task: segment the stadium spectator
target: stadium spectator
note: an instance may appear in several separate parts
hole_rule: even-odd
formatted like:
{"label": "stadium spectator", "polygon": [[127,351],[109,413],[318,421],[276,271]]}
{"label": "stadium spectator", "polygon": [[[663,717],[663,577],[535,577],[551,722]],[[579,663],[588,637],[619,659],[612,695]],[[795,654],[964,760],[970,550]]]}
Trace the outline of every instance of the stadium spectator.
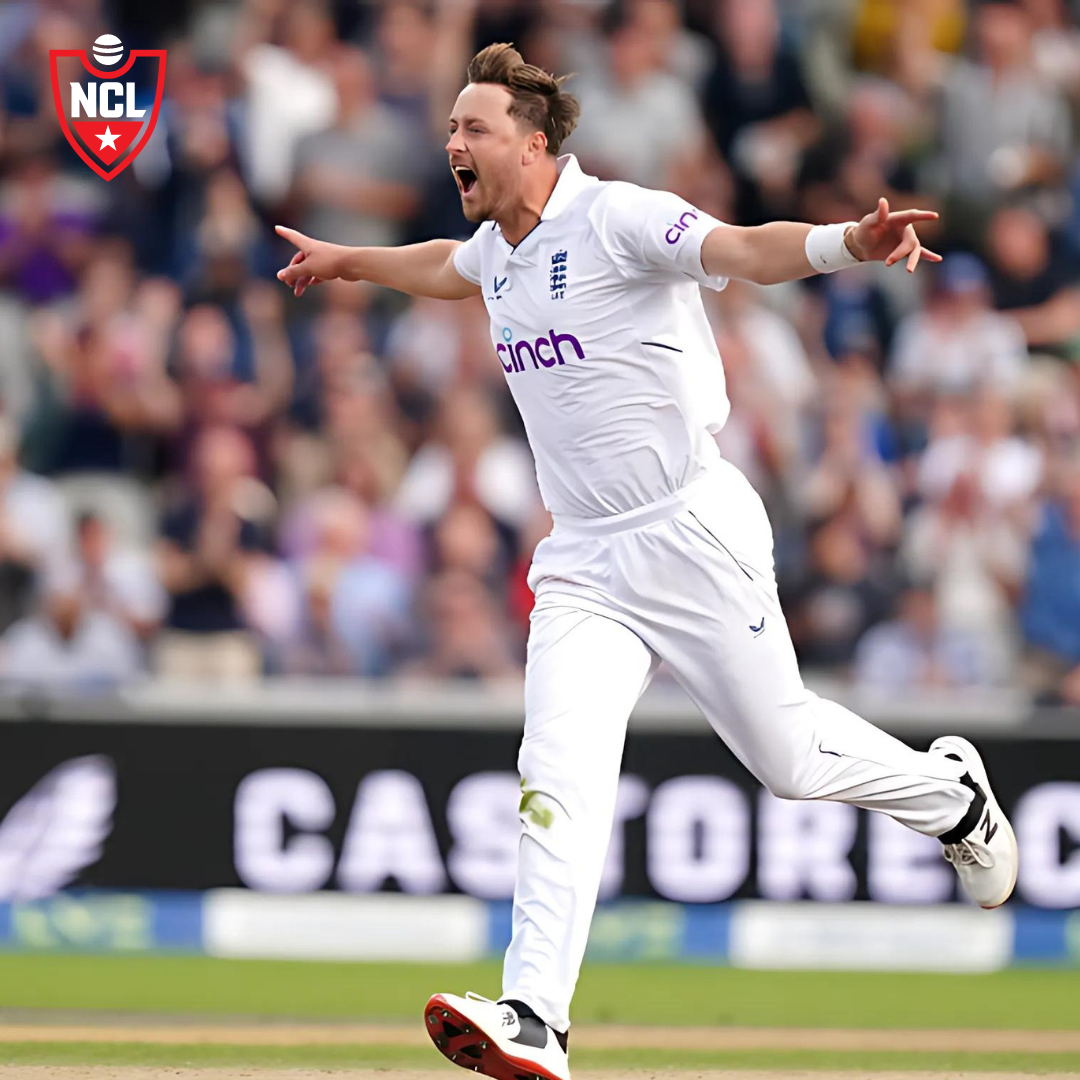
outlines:
{"label": "stadium spectator", "polygon": [[389,431],[363,431],[340,443],[338,450],[340,482],[366,506],[369,520],[371,554],[397,570],[407,582],[414,585],[425,569],[421,532],[415,524],[392,506],[392,498],[404,469],[407,455],[403,444]]}
{"label": "stadium spectator", "polygon": [[341,635],[334,616],[334,599],[341,568],[331,561],[312,560],[304,564],[301,579],[298,617],[289,634],[273,651],[276,661],[275,670],[289,676],[349,677],[358,674],[352,649]]}
{"label": "stadium spectator", "polygon": [[809,470],[799,474],[797,500],[804,515],[812,520],[821,520],[842,514],[869,550],[887,552],[899,540],[901,528],[901,505],[894,479],[881,458],[870,419],[866,414],[854,388],[838,379],[833,379],[822,419],[820,455]]}
{"label": "stadium spectator", "polygon": [[[371,54],[376,76],[379,97],[394,113],[400,131],[403,124],[410,130],[410,136],[422,140],[434,122],[436,131],[441,131],[445,116],[433,116],[433,80],[437,73],[437,64],[433,63],[439,49],[439,30],[423,4],[403,2],[384,3],[380,6]],[[457,6],[438,4],[439,8]]]}
{"label": "stadium spectator", "polygon": [[815,141],[820,130],[797,59],[782,43],[780,22],[773,0],[726,0],[715,6],[721,51],[705,84],[703,99],[705,119],[723,159],[733,167],[737,182],[736,215],[739,223],[753,225],[778,217],[791,217],[795,185],[801,152]]}
{"label": "stadium spectator", "polygon": [[522,675],[522,667],[514,657],[515,650],[508,637],[505,623],[499,616],[496,605],[481,581],[463,570],[448,570],[432,578],[427,587],[423,605],[424,623],[428,638],[423,644],[421,657],[404,665],[401,670],[403,677],[418,679],[498,680]]}
{"label": "stadium spectator", "polygon": [[994,670],[981,650],[979,640],[970,634],[943,626],[939,620],[933,587],[916,584],[905,589],[897,599],[897,618],[878,624],[866,632],[857,645],[854,666],[854,683],[860,689],[894,692],[904,692],[914,689],[944,689],[987,685],[993,680]]}
{"label": "stadium spectator", "polygon": [[991,658],[994,670],[1006,677],[1015,667],[1017,647],[1013,610],[1024,572],[1026,534],[1006,516],[989,512],[971,473],[960,473],[940,499],[921,504],[908,518],[901,554],[904,567],[915,578],[932,582],[940,625],[972,635],[980,641],[982,653]]}
{"label": "stadium spectator", "polygon": [[959,51],[962,46],[967,14],[963,0],[924,0],[915,4],[904,0],[860,0],[854,5],[853,48],[857,67],[886,75],[914,92],[924,92],[940,78],[942,66],[948,56]]}
{"label": "stadium spectator", "polygon": [[0,631],[26,613],[38,574],[58,571],[70,557],[72,541],[70,519],[62,497],[52,481],[21,469],[18,462],[16,433],[8,423],[0,419]]}
{"label": "stadium spectator", "polygon": [[69,296],[75,289],[79,276],[92,254],[94,236],[101,224],[103,209],[100,196],[84,182],[69,177],[57,170],[51,156],[38,152],[16,161],[0,192],[0,287],[11,289],[30,303],[39,304]]}
{"label": "stadium spectator", "polygon": [[731,282],[717,297],[715,305],[718,348],[725,359],[725,375],[736,418],[729,431],[726,425],[717,438],[724,454],[764,485],[771,476],[783,474],[792,466],[801,448],[802,424],[817,389],[817,380],[800,338],[789,321],[765,303],[762,289],[745,282]]}
{"label": "stadium spectator", "polygon": [[408,641],[412,597],[409,582],[391,565],[371,553],[371,520],[362,502],[346,488],[327,487],[312,496],[304,510],[310,539],[291,561],[292,575],[308,606],[301,605],[299,624],[287,639],[277,643],[284,669],[296,673],[317,674],[316,644],[322,640],[331,650],[334,666],[339,668],[348,657],[348,674],[368,676],[385,675]]}
{"label": "stadium spectator", "polygon": [[333,125],[299,140],[295,154],[293,200],[300,213],[300,228],[311,235],[332,236],[347,245],[387,246],[401,243],[403,226],[417,209],[418,185],[423,175],[423,161],[416,160],[415,141],[403,128],[402,119],[377,99],[374,77],[365,54],[358,48],[338,47],[330,61],[337,98],[337,114]]}
{"label": "stadium spectator", "polygon": [[1054,352],[1068,359],[1080,354],[1080,273],[1077,269],[1075,255],[1053,236],[1043,219],[1033,211],[1020,207],[1006,207],[995,214],[990,223],[987,238],[993,276],[994,304],[1018,322],[1030,349]]}
{"label": "stadium spectator", "polygon": [[[166,99],[153,135],[131,168],[147,189],[148,199],[142,204],[135,202],[136,214],[125,221],[143,264],[158,272],[189,283],[197,280],[200,260],[221,259],[222,247],[235,251],[237,238],[251,239],[249,212],[241,206],[236,221],[222,221],[227,204],[237,205],[221,183],[223,177],[236,176],[241,168],[242,109],[230,95],[229,74],[224,56],[202,56],[196,44],[184,42],[179,48],[172,43],[168,53]],[[216,181],[217,191],[209,190]]]}
{"label": "stadium spectator", "polygon": [[659,68],[683,80],[695,93],[701,90],[712,64],[712,51],[707,37],[682,24],[679,0],[629,0],[627,6],[630,22],[640,28],[651,43]]}
{"label": "stadium spectator", "polygon": [[360,340],[358,320],[338,312],[321,315],[315,337],[318,341],[317,376],[307,405],[305,429],[291,428],[278,434],[275,461],[278,492],[286,509],[279,543],[287,557],[309,551],[313,542],[310,509],[312,495],[335,481],[351,491],[368,510],[371,554],[393,566],[412,583],[424,570],[420,529],[391,505],[410,457],[393,399],[372,355],[355,349]]}
{"label": "stadium spectator", "polygon": [[179,458],[182,462],[194,434],[206,424],[234,425],[256,434],[281,413],[291,398],[294,368],[289,340],[283,329],[282,298],[268,283],[256,280],[245,283],[239,302],[250,347],[250,369],[246,372],[241,362],[241,339],[226,310],[214,303],[198,303],[183,315],[178,329],[174,373],[185,423],[179,439]]}
{"label": "stadium spectator", "polygon": [[146,496],[145,481],[153,471],[158,437],[176,430],[181,422],[180,402],[166,371],[166,354],[180,302],[176,284],[161,278],[145,278],[136,284],[126,244],[102,244],[80,285],[79,306],[63,312],[52,307],[34,312],[30,334],[39,362],[34,406],[27,416],[24,440],[26,461],[32,468],[54,475],[73,512],[92,510],[106,517],[124,544],[146,545],[152,532],[155,513]]}
{"label": "stadium spectator", "polygon": [[416,522],[431,523],[440,517],[455,498],[475,501],[485,508],[495,520],[512,528],[520,527],[533,511],[538,497],[533,466],[520,442],[500,433],[496,412],[488,395],[481,391],[460,387],[449,391],[442,400],[436,424],[440,438],[426,443],[416,452],[402,481],[397,500],[398,509]]}
{"label": "stadium spectator", "polygon": [[1008,399],[989,386],[961,406],[962,430],[932,438],[919,466],[919,488],[924,497],[933,500],[942,498],[961,475],[969,475],[973,481],[975,497],[993,513],[1008,514],[1019,520],[1042,479],[1043,459],[1040,450],[1014,433],[1014,416]]}
{"label": "stadium spectator", "polygon": [[286,196],[293,176],[296,145],[304,136],[326,128],[333,122],[338,103],[329,64],[336,47],[335,29],[328,4],[317,0],[302,4],[277,5],[245,0],[237,41],[237,64],[246,89],[246,118],[242,148],[247,186],[259,201],[274,206]]}
{"label": "stadium spectator", "polygon": [[487,512],[473,502],[458,502],[451,505],[431,531],[432,564],[437,571],[463,570],[484,583],[498,600],[503,600],[508,582],[509,568],[515,553],[500,534],[498,527]]}
{"label": "stadium spectator", "polygon": [[889,612],[895,591],[895,578],[886,559],[869,549],[850,515],[839,514],[815,524],[809,542],[809,566],[803,579],[785,591],[792,638],[803,662],[842,675],[853,658],[858,641],[869,627],[882,620]]}
{"label": "stadium spectator", "polygon": [[[80,284],[77,309],[70,320],[54,309],[37,315],[32,335],[49,378],[40,385],[35,412],[27,421],[32,425],[33,454],[39,467],[52,474],[97,473],[118,475],[136,470],[139,464],[133,434],[172,425],[178,417],[163,370],[164,336],[169,326],[153,323],[156,299],[148,282],[137,289],[128,245],[116,241],[99,245]],[[173,313],[167,297],[162,318],[169,323]]]}
{"label": "stadium spectator", "polygon": [[[919,190],[921,178],[913,148],[921,133],[919,114],[914,101],[901,87],[884,79],[863,75],[856,79],[845,95],[843,122],[826,128],[822,136],[803,156],[799,177],[803,205],[814,218],[831,219],[840,200],[848,200],[853,207],[871,205],[883,195],[893,203],[909,200],[916,205],[933,209],[935,200]],[[927,223],[930,228],[926,235],[929,242],[933,236],[933,223]]]}
{"label": "stadium spectator", "polygon": [[[365,371],[373,361],[370,351],[370,336],[365,317],[368,312],[366,297],[360,310],[340,310],[328,305],[303,326],[303,347],[297,351],[297,372],[289,412],[289,418],[307,432],[318,432],[326,421],[331,401],[336,394],[347,390],[361,371]],[[356,292],[364,296],[365,291],[361,285]]]}
{"label": "stadium spectator", "polygon": [[1061,480],[1060,490],[1041,507],[1039,520],[1032,542],[1021,620],[1025,639],[1030,649],[1028,675],[1033,687],[1049,700],[1080,706],[1080,463],[1074,456]]}
{"label": "stadium spectator", "polygon": [[210,425],[197,436],[192,453],[195,495],[187,496],[165,513],[157,555],[160,578],[171,599],[164,630],[156,644],[155,661],[156,671],[165,677],[216,680],[251,679],[260,673],[262,665],[259,649],[241,620],[240,602],[253,556],[264,544],[262,522],[266,510],[262,487],[254,481],[255,455],[251,442],[239,429]]}
{"label": "stadium spectator", "polygon": [[501,392],[502,371],[487,363],[490,338],[490,325],[486,312],[480,303],[433,300],[420,298],[392,323],[385,347],[396,392],[407,399],[409,416],[422,420],[430,417],[433,403],[455,383],[487,384],[493,391]]}
{"label": "stadium spectator", "polygon": [[0,104],[4,112],[4,152],[15,157],[47,147],[51,141],[42,131],[53,105],[42,73],[47,69],[49,48],[80,48],[84,41],[83,29],[66,13],[55,10],[46,11],[30,3],[14,3],[0,7]]}
{"label": "stadium spectator", "polygon": [[616,14],[606,33],[606,62],[582,71],[573,88],[583,108],[576,132],[567,142],[567,149],[580,155],[583,167],[607,179],[620,179],[652,188],[679,187],[683,178],[699,167],[704,149],[705,133],[698,104],[690,88],[678,77],[662,69],[654,40],[646,23],[629,17],[616,6]]}
{"label": "stadium spectator", "polygon": [[247,278],[258,265],[263,234],[240,177],[232,167],[222,167],[209,174],[202,185],[202,211],[177,246],[180,265],[178,273],[189,297],[226,303],[233,301],[243,288]]}
{"label": "stadium spectator", "polygon": [[1027,358],[1026,345],[1021,327],[1014,318],[991,309],[990,277],[982,263],[972,255],[958,252],[947,257],[931,281],[925,309],[908,315],[898,326],[888,372],[899,395],[915,398],[925,406],[937,393],[968,394],[987,384],[1007,393],[1015,390],[1024,372]]}
{"label": "stadium spectator", "polygon": [[954,219],[949,229],[976,240],[987,215],[1007,196],[1060,184],[1072,143],[1068,106],[1059,90],[1040,76],[1033,63],[1031,19],[1023,4],[1000,0],[977,4],[973,17],[975,59],[956,59],[942,89],[940,128],[940,161]]}
{"label": "stadium spectator", "polygon": [[82,693],[109,690],[135,679],[143,672],[137,640],[125,622],[108,612],[88,606],[77,568],[70,565],[49,571],[42,580],[39,600],[32,612],[9,627],[0,638],[0,683],[10,688],[65,693]]}
{"label": "stadium spectator", "polygon": [[1016,658],[1017,646],[1012,608],[1019,595],[1033,500],[1044,475],[1044,459],[1040,450],[1014,433],[1015,416],[1007,400],[987,387],[971,401],[963,398],[944,399],[938,403],[930,443],[918,464],[917,488],[924,501],[909,517],[902,554],[908,569],[921,577],[933,577],[942,625],[977,637],[999,671],[1011,672]]}
{"label": "stadium spectator", "polygon": [[1034,65],[1042,76],[1055,84],[1072,99],[1076,99],[1080,90],[1080,34],[1072,21],[1075,14],[1075,5],[1068,0],[1025,0],[1025,5],[1032,21],[1033,32],[1032,39]]}
{"label": "stadium spectator", "polygon": [[79,517],[76,528],[78,565],[81,576],[81,595],[89,609],[106,612],[128,627],[141,641],[150,638],[159,627],[166,613],[167,596],[156,575],[152,558],[148,551],[133,547],[124,548],[116,544],[113,531],[106,520],[92,513],[85,513]]}

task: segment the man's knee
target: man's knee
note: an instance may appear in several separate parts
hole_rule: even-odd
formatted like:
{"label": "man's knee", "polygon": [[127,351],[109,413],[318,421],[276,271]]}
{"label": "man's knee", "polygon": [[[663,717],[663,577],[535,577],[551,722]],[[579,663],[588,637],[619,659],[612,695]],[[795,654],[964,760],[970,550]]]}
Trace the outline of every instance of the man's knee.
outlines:
{"label": "man's knee", "polygon": [[525,826],[545,830],[551,830],[560,819],[568,817],[565,807],[557,796],[536,788],[530,788],[523,777],[522,784],[522,794],[519,805],[519,816]]}
{"label": "man's knee", "polygon": [[810,787],[805,769],[797,767],[795,763],[790,761],[777,761],[758,771],[758,778],[772,795],[778,798],[788,800],[801,800],[812,797]]}
{"label": "man's knee", "polygon": [[519,810],[519,816],[522,826],[523,836],[530,837],[558,859],[570,858],[574,843],[570,817],[563,803],[553,795],[523,782]]}
{"label": "man's knee", "polygon": [[789,777],[785,777],[781,779],[772,779],[764,784],[770,793],[779,799],[790,800],[799,800],[805,798],[802,788]]}

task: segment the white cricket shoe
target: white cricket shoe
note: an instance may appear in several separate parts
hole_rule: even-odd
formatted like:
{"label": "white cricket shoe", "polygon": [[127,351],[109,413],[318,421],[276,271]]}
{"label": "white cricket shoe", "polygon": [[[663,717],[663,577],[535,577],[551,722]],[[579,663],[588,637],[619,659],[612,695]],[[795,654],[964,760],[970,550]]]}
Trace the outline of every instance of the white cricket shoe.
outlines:
{"label": "white cricket shoe", "polygon": [[500,1080],[570,1080],[565,1039],[535,1017],[519,1017],[513,1007],[469,993],[464,997],[450,994],[435,994],[425,1006],[425,1027],[436,1046],[452,1063]]}
{"label": "white cricket shoe", "polygon": [[934,741],[929,748],[930,752],[942,753],[963,763],[971,779],[985,796],[985,805],[977,822],[970,833],[956,842],[944,844],[944,857],[954,867],[967,894],[983,908],[990,909],[1000,906],[1009,898],[1016,884],[1019,860],[1017,843],[1012,827],[1002,811],[990,787],[985,767],[977,750],[968,740],[957,736],[945,736]]}

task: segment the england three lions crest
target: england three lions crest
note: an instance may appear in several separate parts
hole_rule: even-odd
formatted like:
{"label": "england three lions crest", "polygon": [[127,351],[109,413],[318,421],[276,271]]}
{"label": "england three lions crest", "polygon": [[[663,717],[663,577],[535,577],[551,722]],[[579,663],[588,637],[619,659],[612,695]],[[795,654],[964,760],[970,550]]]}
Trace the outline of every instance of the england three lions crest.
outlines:
{"label": "england three lions crest", "polygon": [[119,38],[106,33],[95,40],[90,58],[85,50],[50,50],[51,78],[55,103],[62,130],[69,143],[87,165],[106,181],[111,180],[130,164],[146,144],[156,124],[163,94],[166,58],[165,50],[126,50]]}

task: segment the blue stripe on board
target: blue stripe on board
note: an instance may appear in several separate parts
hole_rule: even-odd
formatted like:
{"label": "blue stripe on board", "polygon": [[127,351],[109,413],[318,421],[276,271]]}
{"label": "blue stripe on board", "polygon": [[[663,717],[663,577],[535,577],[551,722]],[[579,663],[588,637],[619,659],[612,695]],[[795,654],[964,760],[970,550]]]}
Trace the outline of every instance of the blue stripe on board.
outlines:
{"label": "blue stripe on board", "polygon": [[488,912],[488,952],[494,955],[501,955],[509,946],[512,934],[512,904],[507,901],[492,901],[487,904]]}
{"label": "blue stripe on board", "polygon": [[1014,922],[1014,961],[1027,962],[1060,963],[1069,959],[1067,932],[1069,912],[1064,910],[1050,910],[1025,907],[1018,907],[1013,910]]}
{"label": "blue stripe on board", "polygon": [[684,908],[685,916],[682,947],[682,956],[687,959],[706,960],[725,963],[729,954],[731,918],[733,908],[732,904],[709,904],[705,905],[689,905]]}

